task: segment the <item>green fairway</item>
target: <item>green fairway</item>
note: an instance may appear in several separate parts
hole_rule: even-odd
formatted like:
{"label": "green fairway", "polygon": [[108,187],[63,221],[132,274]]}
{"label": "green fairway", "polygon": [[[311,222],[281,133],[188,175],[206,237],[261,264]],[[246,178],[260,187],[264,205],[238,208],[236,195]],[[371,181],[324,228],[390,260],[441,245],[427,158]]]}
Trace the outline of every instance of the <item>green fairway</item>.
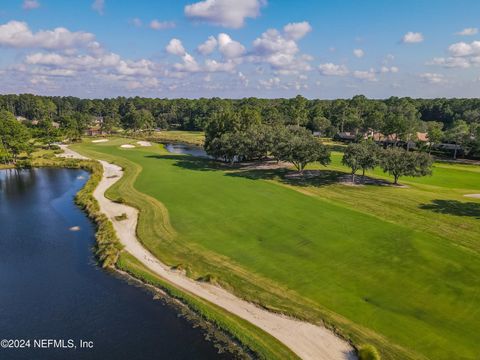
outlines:
{"label": "green fairway", "polygon": [[[478,359],[480,355],[479,335],[480,323],[480,201],[463,197],[467,193],[480,193],[480,171],[478,167],[460,165],[436,164],[433,177],[399,179],[409,187],[369,186],[355,187],[338,184],[336,178],[347,171],[340,163],[341,155],[333,153],[331,166],[319,172],[318,177],[307,180],[285,180],[283,170],[232,170],[202,159],[168,153],[160,146],[130,149],[119,148],[127,139],[116,139],[106,143],[91,144],[89,140],[72,148],[87,155],[116,162],[126,169],[125,177],[108,193],[113,198],[120,198],[142,209],[138,231],[141,241],[159,258],[171,265],[182,265],[193,277],[210,276],[239,295],[272,308],[314,321],[324,320],[357,343],[375,343],[386,359]],[[387,178],[379,169],[369,175]]]}

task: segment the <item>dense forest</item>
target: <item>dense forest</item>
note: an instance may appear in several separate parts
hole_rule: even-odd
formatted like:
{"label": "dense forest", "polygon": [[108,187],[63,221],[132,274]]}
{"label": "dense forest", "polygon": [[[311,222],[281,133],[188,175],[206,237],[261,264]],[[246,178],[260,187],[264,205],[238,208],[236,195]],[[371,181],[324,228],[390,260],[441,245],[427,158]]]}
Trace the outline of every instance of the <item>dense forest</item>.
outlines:
{"label": "dense forest", "polygon": [[137,97],[133,98],[118,97],[113,99],[81,99],[73,97],[53,97],[22,94],[22,95],[0,95],[0,110],[6,111],[16,116],[41,122],[55,122],[72,140],[83,135],[86,129],[96,123],[105,133],[120,128],[133,131],[151,130],[156,129],[207,130],[212,121],[220,114],[230,114],[235,118],[230,122],[239,122],[244,128],[246,123],[274,126],[301,126],[324,137],[332,137],[340,133],[347,133],[353,136],[363,137],[367,134],[376,132],[399,141],[415,141],[417,132],[426,133],[430,144],[450,143],[456,144],[466,156],[480,156],[480,99],[418,99],[393,97],[382,100],[368,99],[361,95],[348,99],[326,100],[309,100],[301,96],[289,99],[261,99],[255,98],[233,99],[208,98],[193,99],[158,99]]}

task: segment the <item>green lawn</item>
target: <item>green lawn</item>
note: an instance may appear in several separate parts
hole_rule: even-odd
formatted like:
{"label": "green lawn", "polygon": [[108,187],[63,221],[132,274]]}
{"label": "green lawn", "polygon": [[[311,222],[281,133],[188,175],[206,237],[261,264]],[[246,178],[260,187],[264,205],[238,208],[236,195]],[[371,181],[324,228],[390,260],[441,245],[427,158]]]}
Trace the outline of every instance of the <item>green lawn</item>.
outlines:
{"label": "green lawn", "polygon": [[[172,265],[182,264],[193,277],[208,275],[238,294],[272,308],[315,321],[322,319],[358,344],[365,342],[375,343],[386,359],[424,358],[433,359],[478,359],[480,355],[478,336],[480,329],[480,201],[463,198],[463,194],[480,192],[480,173],[477,167],[437,164],[432,178],[399,180],[409,188],[381,186],[352,187],[336,183],[335,179],[344,168],[340,165],[340,155],[334,153],[332,166],[320,172],[318,178],[302,182],[283,179],[283,171],[232,171],[203,160],[181,155],[168,154],[160,147],[125,149],[118,148],[126,140],[115,140],[107,143],[75,145],[74,148],[89,155],[116,161],[126,169],[126,176],[108,195],[119,197],[142,209],[138,231],[140,239],[161,259]],[[384,177],[380,169],[372,175]],[[170,236],[161,230],[171,228]]]}

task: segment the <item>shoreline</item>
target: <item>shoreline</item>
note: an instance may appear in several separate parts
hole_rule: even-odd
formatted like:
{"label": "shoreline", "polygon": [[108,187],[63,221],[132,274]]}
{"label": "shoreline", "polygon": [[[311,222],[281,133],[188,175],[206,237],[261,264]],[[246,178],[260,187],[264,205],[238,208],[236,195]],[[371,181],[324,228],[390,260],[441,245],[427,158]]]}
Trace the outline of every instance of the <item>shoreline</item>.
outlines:
{"label": "shoreline", "polygon": [[[105,197],[105,192],[123,176],[123,171],[119,166],[100,160],[99,161],[103,168],[103,175],[93,194],[102,212],[111,222],[124,249],[150,271],[179,289],[209,302],[248,322],[264,331],[281,342],[298,356],[303,359],[333,360],[356,359],[355,350],[348,342],[340,338],[325,327],[298,320],[284,315],[271,312],[239,298],[217,286],[192,280],[179,271],[173,270],[154,257],[139,241],[136,236],[136,228],[138,216],[138,210],[124,204],[115,203]],[[88,159],[63,145],[64,157],[82,159]],[[119,222],[115,217],[125,213],[127,218]]]}

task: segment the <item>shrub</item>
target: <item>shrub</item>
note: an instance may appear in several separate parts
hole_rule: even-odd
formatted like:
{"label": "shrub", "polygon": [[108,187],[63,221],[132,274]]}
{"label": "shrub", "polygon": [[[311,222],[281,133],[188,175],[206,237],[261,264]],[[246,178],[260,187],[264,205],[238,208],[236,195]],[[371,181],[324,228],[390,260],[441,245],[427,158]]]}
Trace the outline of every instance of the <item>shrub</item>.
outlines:
{"label": "shrub", "polygon": [[32,163],[31,160],[27,159],[23,160],[18,160],[15,165],[16,168],[19,169],[28,169],[32,167]]}
{"label": "shrub", "polygon": [[359,360],[381,360],[381,358],[377,350],[373,345],[367,344],[368,345],[363,345],[359,347],[358,352]]}

